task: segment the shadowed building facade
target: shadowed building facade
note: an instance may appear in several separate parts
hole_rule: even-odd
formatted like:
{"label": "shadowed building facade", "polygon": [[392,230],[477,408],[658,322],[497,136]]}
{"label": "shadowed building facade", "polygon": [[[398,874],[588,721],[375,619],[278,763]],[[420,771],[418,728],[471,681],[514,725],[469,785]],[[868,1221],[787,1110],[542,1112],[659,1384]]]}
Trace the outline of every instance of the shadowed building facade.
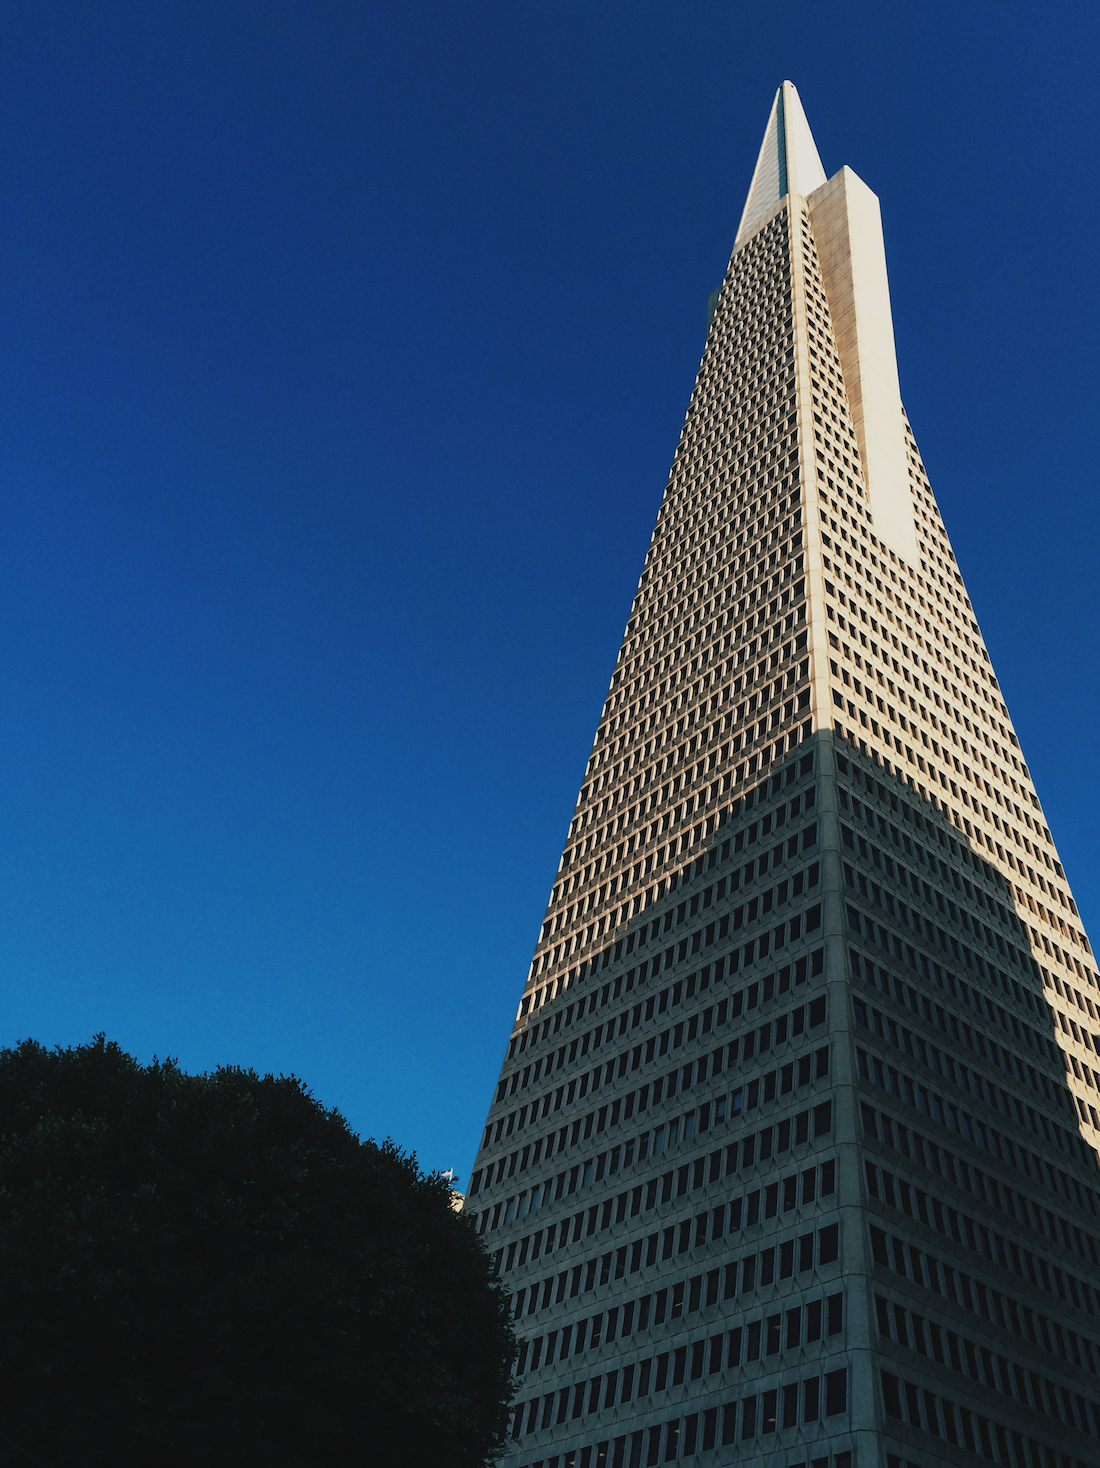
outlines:
{"label": "shadowed building facade", "polygon": [[1094,962],[901,403],[878,199],[848,167],[827,180],[794,87],[784,82],[774,102],[683,428],[469,1186],[466,1209],[511,1291],[519,1345],[507,1468],[639,1468],[679,1461],[839,1468],[996,1462],[1011,1468],[1063,1468],[1100,1462],[1100,991]]}

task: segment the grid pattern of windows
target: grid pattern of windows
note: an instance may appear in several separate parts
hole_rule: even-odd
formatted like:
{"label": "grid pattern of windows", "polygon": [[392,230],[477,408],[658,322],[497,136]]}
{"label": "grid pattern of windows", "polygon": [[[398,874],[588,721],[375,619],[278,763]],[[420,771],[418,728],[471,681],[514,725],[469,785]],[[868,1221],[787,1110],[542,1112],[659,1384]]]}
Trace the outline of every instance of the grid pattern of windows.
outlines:
{"label": "grid pattern of windows", "polygon": [[902,557],[879,528],[845,376],[845,300],[829,286],[835,243],[825,211],[791,195],[740,239],[715,302],[707,343],[487,1118],[464,1207],[509,1291],[519,1344],[505,1468],[634,1468],[698,1457],[761,1456],[799,1468],[853,1468],[853,1432],[876,1429],[892,1462],[983,1459],[1015,1468],[1067,1468],[1093,1461],[1087,1442],[1100,1432],[1100,980],[901,404],[915,550]]}

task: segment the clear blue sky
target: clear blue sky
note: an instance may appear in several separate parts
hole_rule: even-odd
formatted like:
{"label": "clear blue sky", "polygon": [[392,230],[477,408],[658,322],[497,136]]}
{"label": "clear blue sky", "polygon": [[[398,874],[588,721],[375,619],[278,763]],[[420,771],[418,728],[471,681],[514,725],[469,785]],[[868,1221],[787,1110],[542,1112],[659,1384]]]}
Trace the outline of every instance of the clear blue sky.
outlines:
{"label": "clear blue sky", "polygon": [[882,197],[904,395],[947,525],[1085,920],[1100,941],[1097,763],[1097,7],[1083,4],[451,3],[17,3],[0,20],[0,1041],[78,1042],[101,1029],[140,1056],[174,1054],[188,1070],[229,1062],[298,1074],[363,1132],[415,1147],[424,1166],[469,1169],[703,344],[706,297],[721,279],[775,85],[797,83],[828,173],[848,162]]}

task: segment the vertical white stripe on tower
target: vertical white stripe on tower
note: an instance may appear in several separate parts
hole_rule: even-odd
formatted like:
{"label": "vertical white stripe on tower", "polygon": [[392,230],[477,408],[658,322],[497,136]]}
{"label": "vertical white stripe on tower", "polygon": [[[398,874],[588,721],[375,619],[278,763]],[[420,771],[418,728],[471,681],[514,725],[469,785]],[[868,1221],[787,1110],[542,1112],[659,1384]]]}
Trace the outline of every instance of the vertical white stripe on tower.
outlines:
{"label": "vertical white stripe on tower", "polygon": [[877,535],[914,567],[919,561],[908,466],[879,199],[847,165],[807,198],[848,398]]}

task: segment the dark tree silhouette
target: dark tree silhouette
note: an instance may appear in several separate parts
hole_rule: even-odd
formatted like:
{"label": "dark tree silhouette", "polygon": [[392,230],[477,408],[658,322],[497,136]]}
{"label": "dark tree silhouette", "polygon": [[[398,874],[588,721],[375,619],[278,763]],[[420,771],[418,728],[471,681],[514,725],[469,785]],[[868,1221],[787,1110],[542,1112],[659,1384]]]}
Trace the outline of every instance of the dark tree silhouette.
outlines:
{"label": "dark tree silhouette", "polygon": [[72,1465],[350,1465],[475,1468],[496,1461],[509,1394],[513,1343],[506,1298],[472,1229],[452,1210],[450,1188],[392,1145],[360,1142],[337,1112],[323,1110],[298,1080],[226,1068],[205,1076],[186,1076],[171,1061],[144,1066],[99,1036],[92,1045],[49,1051],[32,1040],[0,1053],[0,1462]]}

